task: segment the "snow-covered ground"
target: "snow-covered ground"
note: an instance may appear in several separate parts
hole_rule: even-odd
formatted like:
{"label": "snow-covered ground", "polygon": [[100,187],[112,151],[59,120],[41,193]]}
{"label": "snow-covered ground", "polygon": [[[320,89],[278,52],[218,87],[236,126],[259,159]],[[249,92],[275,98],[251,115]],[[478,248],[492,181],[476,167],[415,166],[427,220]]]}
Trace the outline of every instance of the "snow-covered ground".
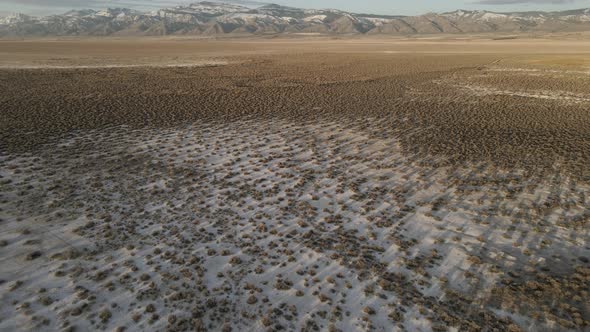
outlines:
{"label": "snow-covered ground", "polygon": [[[586,80],[590,83],[589,77],[590,71],[586,70],[523,68],[496,64],[482,68],[474,74],[469,75],[453,75],[434,82],[441,85],[449,86],[473,95],[480,96],[513,96],[526,98],[552,100],[564,103],[585,104],[590,104],[590,91],[582,92],[576,92],[560,90],[561,87],[547,86],[543,89],[531,87],[525,78],[519,87],[507,88],[497,83],[502,80],[506,81],[512,77],[520,78],[533,77],[545,78],[550,77],[582,81]],[[496,81],[492,81],[490,77],[497,77]],[[502,78],[493,75],[502,75]],[[492,84],[483,82],[495,82]]]}
{"label": "snow-covered ground", "polygon": [[180,68],[201,67],[218,66],[227,65],[228,61],[214,60],[194,60],[190,62],[151,63],[135,64],[79,64],[81,65],[73,64],[66,65],[54,64],[56,65],[48,64],[41,64],[37,65],[14,63],[0,64],[0,68],[5,69],[90,69],[113,68],[142,68],[146,67],[153,68]]}
{"label": "snow-covered ground", "polygon": [[402,153],[396,139],[372,136],[360,123],[319,121],[254,120],[229,123],[195,123],[180,128],[140,130],[124,127],[74,133],[34,155],[2,155],[0,161],[0,330],[51,330],[75,328],[80,331],[125,328],[130,331],[177,329],[259,331],[268,328],[357,331],[428,330],[446,327],[459,331],[473,325],[506,330],[517,328],[506,316],[522,326],[549,326],[519,315],[494,297],[506,277],[517,283],[547,268],[569,274],[576,264],[590,256],[588,227],[581,227],[588,213],[590,187],[558,174],[553,178],[533,179],[518,170],[501,170],[481,163],[456,168],[431,166],[436,160],[416,160]]}

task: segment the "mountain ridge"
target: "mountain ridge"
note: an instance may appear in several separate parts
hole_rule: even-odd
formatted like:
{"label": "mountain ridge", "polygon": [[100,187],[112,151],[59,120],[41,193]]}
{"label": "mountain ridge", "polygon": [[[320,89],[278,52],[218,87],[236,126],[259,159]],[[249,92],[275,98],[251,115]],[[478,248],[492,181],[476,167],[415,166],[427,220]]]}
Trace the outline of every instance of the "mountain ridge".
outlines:
{"label": "mountain ridge", "polygon": [[559,32],[590,31],[590,8],[552,12],[533,11],[529,12],[496,12],[481,10],[467,10],[459,9],[451,12],[435,13],[414,16],[367,14],[352,13],[335,9],[305,9],[274,4],[268,4],[253,8],[233,3],[203,1],[186,5],[160,9],[147,12],[124,8],[110,8],[102,10],[86,9],[69,11],[63,14],[40,17],[16,14],[0,18],[0,37],[58,36],[185,35],[204,35],[243,34],[255,35],[304,33],[337,34],[388,34],[392,35],[435,34],[447,33],[451,34],[497,32],[511,33],[522,32]]}

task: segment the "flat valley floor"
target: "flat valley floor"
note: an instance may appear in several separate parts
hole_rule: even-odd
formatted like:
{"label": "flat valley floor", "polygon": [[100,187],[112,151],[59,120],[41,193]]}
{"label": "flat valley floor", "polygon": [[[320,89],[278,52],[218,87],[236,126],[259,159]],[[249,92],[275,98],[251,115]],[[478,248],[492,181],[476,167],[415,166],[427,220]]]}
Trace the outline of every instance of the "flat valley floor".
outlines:
{"label": "flat valley floor", "polygon": [[584,331],[590,328],[590,36],[530,38],[452,37],[438,38],[330,38],[202,39],[170,38],[33,40],[0,42],[0,331],[27,330],[185,331]]}

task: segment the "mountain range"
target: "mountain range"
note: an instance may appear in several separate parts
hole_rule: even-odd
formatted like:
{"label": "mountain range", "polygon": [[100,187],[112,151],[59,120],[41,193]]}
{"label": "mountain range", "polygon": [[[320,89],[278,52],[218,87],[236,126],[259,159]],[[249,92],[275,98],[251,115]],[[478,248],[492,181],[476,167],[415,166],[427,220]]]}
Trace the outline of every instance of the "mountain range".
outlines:
{"label": "mountain range", "polygon": [[16,14],[0,18],[0,37],[51,36],[118,36],[141,35],[177,35],[272,34],[316,33],[327,34],[387,34],[391,35],[476,33],[495,32],[513,33],[522,32],[537,32],[590,31],[590,8],[557,12],[522,12],[502,13],[486,11],[474,11],[460,10],[443,13],[432,13],[416,16],[399,16],[352,13],[333,9],[302,9],[271,4],[251,7],[233,3],[200,2],[189,5],[144,12],[123,8],[100,10],[73,10],[63,14],[40,17],[34,17],[22,14]]}

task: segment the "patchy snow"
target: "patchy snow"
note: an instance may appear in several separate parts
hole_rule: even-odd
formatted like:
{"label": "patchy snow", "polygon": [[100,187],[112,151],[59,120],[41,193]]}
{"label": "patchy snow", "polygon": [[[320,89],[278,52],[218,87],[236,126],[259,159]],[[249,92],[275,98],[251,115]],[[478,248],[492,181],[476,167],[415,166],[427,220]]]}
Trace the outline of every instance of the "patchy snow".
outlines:
{"label": "patchy snow", "polygon": [[570,103],[590,103],[590,95],[573,93],[565,91],[551,90],[524,91],[501,89],[499,89],[487,86],[482,86],[467,84],[456,84],[455,86],[466,90],[480,96],[491,95],[497,95],[514,96],[528,98],[554,100]]}
{"label": "patchy snow", "polygon": [[590,14],[586,13],[583,15],[572,15],[564,16],[563,18],[564,20],[568,20],[584,22],[590,22]]}
{"label": "patchy snow", "polygon": [[179,9],[190,10],[194,12],[207,14],[214,15],[220,15],[229,13],[249,11],[249,8],[243,6],[224,3],[201,2],[199,3],[192,4],[187,7],[181,6],[175,8]]}
{"label": "patchy snow", "polygon": [[35,19],[32,17],[27,15],[16,13],[18,14],[12,14],[4,17],[0,17],[0,24],[3,25],[8,25],[20,23],[29,21]]}
{"label": "patchy snow", "polygon": [[502,68],[489,68],[485,70],[496,72],[518,72],[522,73],[545,74],[554,74],[565,75],[565,76],[574,74],[585,75],[590,75],[590,70],[564,70],[546,69],[524,68],[513,68],[506,67]]}
{"label": "patchy snow", "polygon": [[488,73],[497,72],[522,74],[534,76],[539,76],[548,77],[546,75],[571,77],[573,75],[590,75],[590,71],[578,70],[570,70],[527,68],[499,67],[490,67],[485,69],[487,73],[482,75],[469,76],[461,78],[457,77],[448,77],[434,81],[438,84],[451,86],[478,96],[496,95],[521,97],[526,98],[552,100],[568,103],[578,104],[581,103],[590,103],[590,94],[566,91],[562,91],[557,89],[548,90],[542,89],[527,89],[524,87],[521,89],[504,89],[497,86],[490,85],[474,82],[469,78],[486,78]]}
{"label": "patchy snow", "polygon": [[288,24],[292,18],[286,18],[278,17],[270,15],[253,13],[233,13],[218,17],[217,21],[225,23],[232,23],[239,24],[250,23],[263,22],[269,24]]}
{"label": "patchy snow", "polygon": [[373,23],[376,26],[380,26],[384,24],[392,22],[394,20],[386,18],[381,18],[365,17],[360,18],[365,21]]}
{"label": "patchy snow", "polygon": [[486,12],[480,16],[480,19],[485,20],[491,20],[502,19],[506,19],[507,17],[507,15],[494,13],[488,12]]}
{"label": "patchy snow", "polygon": [[[456,168],[429,166],[432,160],[417,161],[403,154],[397,139],[376,137],[346,122],[316,121],[305,123],[255,119],[230,122],[204,122],[166,129],[135,129],[124,127],[79,132],[49,145],[36,156],[0,155],[0,176],[2,186],[0,248],[0,301],[0,330],[53,330],[70,326],[83,330],[110,330],[125,326],[128,330],[211,329],[261,330],[268,328],[361,331],[431,330],[434,317],[455,317],[458,309],[466,315],[477,307],[446,300],[450,293],[458,292],[483,304],[492,287],[506,271],[526,266],[547,256],[550,264],[572,264],[557,258],[589,255],[583,241],[588,238],[588,229],[574,231],[546,221],[585,214],[590,188],[565,180],[560,183],[529,182],[519,170],[508,171],[472,165]],[[560,209],[536,212],[554,190],[573,203],[565,216]],[[535,222],[518,221],[522,210]],[[539,249],[540,236],[551,247]]]}
{"label": "patchy snow", "polygon": [[327,15],[313,15],[304,18],[303,21],[308,22],[314,22],[323,23],[327,17]]}
{"label": "patchy snow", "polygon": [[219,66],[226,65],[230,62],[217,60],[203,60],[199,61],[193,61],[185,63],[175,63],[177,62],[150,64],[151,63],[139,64],[115,64],[103,65],[99,64],[89,65],[52,65],[48,64],[38,65],[4,64],[0,64],[0,69],[45,69],[49,70],[54,69],[90,69],[113,68],[140,68],[144,67],[161,68],[171,68],[198,67]]}

